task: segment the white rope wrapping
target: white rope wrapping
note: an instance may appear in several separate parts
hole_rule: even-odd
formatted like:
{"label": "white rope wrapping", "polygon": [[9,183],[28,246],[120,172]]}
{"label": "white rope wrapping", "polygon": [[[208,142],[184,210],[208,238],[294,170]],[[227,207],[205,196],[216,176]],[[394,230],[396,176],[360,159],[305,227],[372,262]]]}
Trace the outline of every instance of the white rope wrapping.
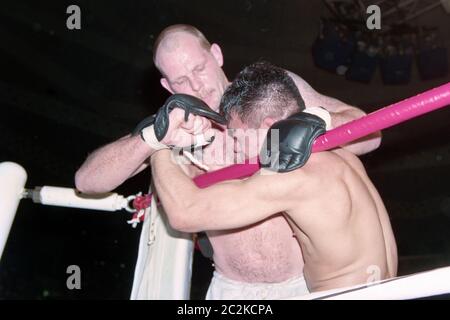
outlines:
{"label": "white rope wrapping", "polygon": [[378,282],[350,287],[318,292],[307,295],[291,298],[298,300],[311,300],[315,299],[334,300],[404,300],[446,294],[450,293],[450,267],[442,268],[401,277],[389,279]]}
{"label": "white rope wrapping", "polygon": [[131,219],[127,221],[127,223],[132,225],[132,228],[136,228],[137,226],[141,221],[141,217],[144,216],[145,212],[145,209],[143,209],[139,211],[136,216]]}
{"label": "white rope wrapping", "polygon": [[326,130],[328,131],[332,129],[331,116],[329,112],[325,109],[321,107],[309,107],[311,108],[306,108],[303,112],[315,115],[322,119],[326,124]]}
{"label": "white rope wrapping", "polygon": [[206,170],[204,171],[209,171],[210,169],[208,166],[202,163],[197,159],[196,159],[192,153],[186,150],[183,150],[183,155],[195,165],[199,167],[201,169]]}
{"label": "white rope wrapping", "polygon": [[160,142],[157,138],[155,134],[154,127],[153,125],[147,127],[142,130],[142,136],[145,142],[154,150],[168,149],[170,147]]}

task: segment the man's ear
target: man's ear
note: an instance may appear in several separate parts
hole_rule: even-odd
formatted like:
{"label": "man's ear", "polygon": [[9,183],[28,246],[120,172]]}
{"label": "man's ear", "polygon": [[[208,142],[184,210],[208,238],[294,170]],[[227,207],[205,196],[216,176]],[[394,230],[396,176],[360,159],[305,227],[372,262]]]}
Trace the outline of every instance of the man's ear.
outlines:
{"label": "man's ear", "polygon": [[161,78],[160,81],[160,83],[162,86],[164,88],[172,94],[174,94],[174,92],[171,88],[169,83],[166,78]]}
{"label": "man's ear", "polygon": [[267,117],[263,119],[261,126],[261,128],[267,128],[267,129],[271,127],[275,122],[276,122],[278,121],[270,117]]}
{"label": "man's ear", "polygon": [[223,65],[223,55],[220,46],[217,44],[213,43],[211,46],[210,51],[213,56],[217,62],[220,67],[224,66]]}

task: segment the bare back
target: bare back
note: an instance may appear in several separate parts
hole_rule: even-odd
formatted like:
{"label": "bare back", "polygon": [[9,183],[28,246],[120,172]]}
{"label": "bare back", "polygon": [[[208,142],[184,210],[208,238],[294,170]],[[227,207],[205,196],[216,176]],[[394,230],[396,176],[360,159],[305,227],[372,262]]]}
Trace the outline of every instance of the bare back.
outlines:
{"label": "bare back", "polygon": [[302,170],[302,182],[307,188],[308,197],[303,197],[296,208],[286,213],[300,243],[305,263],[304,272],[310,291],[318,291],[364,283],[371,279],[383,279],[395,276],[397,271],[397,253],[395,241],[387,213],[379,194],[369,179],[361,163],[357,157],[346,151],[341,149],[331,152],[314,153]]}

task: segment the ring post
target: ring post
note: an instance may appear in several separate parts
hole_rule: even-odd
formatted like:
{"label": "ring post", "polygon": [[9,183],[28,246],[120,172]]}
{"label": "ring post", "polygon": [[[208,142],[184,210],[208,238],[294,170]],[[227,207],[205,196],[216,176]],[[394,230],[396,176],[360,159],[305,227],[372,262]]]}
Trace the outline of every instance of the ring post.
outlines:
{"label": "ring post", "polygon": [[0,259],[1,257],[8,238],[9,232],[13,222],[17,208],[22,197],[22,195],[27,178],[26,170],[18,164],[11,162],[2,162],[0,165]]}

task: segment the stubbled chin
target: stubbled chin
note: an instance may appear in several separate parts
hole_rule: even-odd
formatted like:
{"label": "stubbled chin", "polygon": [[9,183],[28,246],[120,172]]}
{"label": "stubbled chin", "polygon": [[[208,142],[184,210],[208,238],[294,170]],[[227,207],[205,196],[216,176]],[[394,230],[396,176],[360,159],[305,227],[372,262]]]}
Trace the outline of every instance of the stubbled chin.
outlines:
{"label": "stubbled chin", "polygon": [[210,94],[203,98],[203,99],[208,105],[209,107],[218,112],[220,101],[220,97],[215,97],[214,95]]}
{"label": "stubbled chin", "polygon": [[211,109],[216,110],[217,108],[216,109],[216,104],[214,100],[210,98],[208,98],[210,99],[206,98],[204,99],[203,99]]}

